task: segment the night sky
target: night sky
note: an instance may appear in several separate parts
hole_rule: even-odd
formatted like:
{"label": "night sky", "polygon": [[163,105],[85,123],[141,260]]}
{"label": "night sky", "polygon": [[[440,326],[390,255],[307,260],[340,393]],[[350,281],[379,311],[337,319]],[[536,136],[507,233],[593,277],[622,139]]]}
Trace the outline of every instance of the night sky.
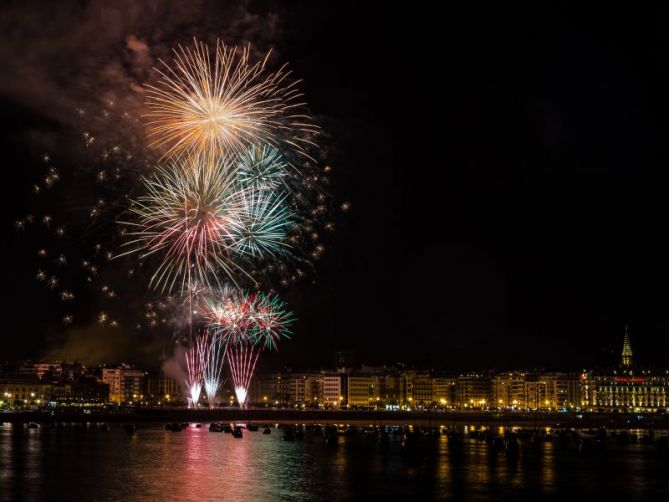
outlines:
{"label": "night sky", "polygon": [[[263,48],[273,47],[304,82],[310,109],[327,134],[328,161],[333,167],[333,195],[338,202],[350,201],[351,211],[337,216],[337,229],[317,267],[316,275],[284,292],[299,319],[293,339],[264,360],[265,367],[289,364],[298,367],[328,365],[336,349],[354,350],[359,363],[404,362],[447,369],[536,367],[577,368],[616,363],[627,322],[638,363],[665,366],[669,361],[669,246],[667,239],[669,168],[669,19],[665,12],[631,7],[584,11],[581,7],[509,10],[509,6],[440,12],[413,3],[398,9],[389,3],[361,6],[359,2],[252,2],[224,9],[216,2],[133,3],[129,2],[66,2],[58,9],[35,2],[12,3],[2,8],[0,50],[6,69],[0,72],[5,273],[1,359],[53,356],[64,342],[82,360],[97,346],[97,357],[151,364],[168,343],[169,333],[139,335],[123,328],[106,333],[89,324],[62,327],[59,301],[33,278],[39,265],[31,237],[15,232],[13,223],[36,206],[30,187],[44,170],[39,157],[71,126],[64,111],[110,84],[125,89],[129,78],[142,82],[141,62],[126,60],[129,36],[146,44],[154,55],[195,35],[220,36],[230,43],[249,41]],[[104,68],[117,68],[111,78]]]}

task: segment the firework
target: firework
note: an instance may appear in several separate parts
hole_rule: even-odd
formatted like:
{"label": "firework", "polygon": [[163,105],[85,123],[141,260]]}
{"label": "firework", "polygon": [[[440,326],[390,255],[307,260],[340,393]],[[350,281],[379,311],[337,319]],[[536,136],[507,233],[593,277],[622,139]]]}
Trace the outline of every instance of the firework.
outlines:
{"label": "firework", "polygon": [[290,74],[285,65],[273,73],[266,68],[270,53],[255,63],[251,63],[251,47],[228,47],[218,40],[213,51],[205,44],[195,40],[192,48],[177,47],[174,51],[174,59],[171,65],[161,61],[162,69],[157,68],[160,78],[156,85],[147,85],[147,125],[153,146],[164,149],[168,158],[186,153],[235,155],[251,144],[278,144],[282,142],[295,151],[310,158],[306,150],[315,143],[310,139],[319,130],[302,110],[304,106],[298,86],[299,81],[290,81]]}
{"label": "firework", "polygon": [[125,245],[133,249],[122,254],[137,252],[141,259],[159,254],[161,261],[151,278],[150,285],[162,291],[171,291],[177,282],[183,287],[196,281],[206,284],[218,277],[220,271],[231,278],[238,272],[243,272],[231,258],[230,246],[234,239],[233,234],[241,229],[240,217],[243,200],[233,177],[228,169],[218,161],[206,160],[200,157],[191,157],[173,162],[166,168],[158,168],[158,173],[154,177],[145,179],[146,194],[138,198],[128,211],[136,217],[136,222],[120,222],[131,227],[130,239]]}
{"label": "firework", "polygon": [[228,360],[235,392],[240,408],[245,408],[247,404],[246,400],[248,395],[248,391],[252,377],[254,373],[257,362],[262,349],[249,340],[241,341],[231,344],[228,349]]}
{"label": "firework", "polygon": [[293,321],[292,313],[287,310],[285,303],[277,297],[262,293],[248,293],[242,290],[227,287],[220,291],[216,300],[206,302],[203,314],[204,318],[209,320],[210,326],[218,332],[227,345],[227,359],[238,403],[241,408],[245,407],[249,388],[260,353],[265,349],[276,349],[279,338],[290,336],[289,328]]}
{"label": "firework", "polygon": [[190,342],[185,354],[186,369],[187,377],[185,381],[189,399],[195,409],[196,408],[200,397],[206,364],[209,357],[209,331],[203,330],[198,333],[190,336]]}
{"label": "firework", "polygon": [[243,186],[259,190],[274,190],[279,188],[286,183],[289,173],[287,169],[287,165],[284,161],[278,149],[265,144],[263,147],[252,146],[240,154],[236,162],[238,180]]}
{"label": "firework", "polygon": [[235,253],[245,257],[262,258],[269,255],[273,256],[283,249],[288,248],[287,235],[293,224],[293,215],[286,203],[286,195],[267,190],[251,192],[240,192],[241,200],[240,210],[238,214],[239,223],[231,232],[233,239],[230,249]]}
{"label": "firework", "polygon": [[272,295],[260,292],[253,294],[253,314],[251,330],[253,338],[256,344],[263,348],[271,350],[277,348],[277,342],[282,338],[290,338],[290,327],[294,322],[294,317],[291,311],[287,307],[286,303],[276,295]]}
{"label": "firework", "polygon": [[221,385],[221,375],[225,360],[227,350],[227,346],[223,341],[222,337],[215,333],[210,336],[210,345],[204,371],[204,387],[210,410],[214,407],[216,395]]}

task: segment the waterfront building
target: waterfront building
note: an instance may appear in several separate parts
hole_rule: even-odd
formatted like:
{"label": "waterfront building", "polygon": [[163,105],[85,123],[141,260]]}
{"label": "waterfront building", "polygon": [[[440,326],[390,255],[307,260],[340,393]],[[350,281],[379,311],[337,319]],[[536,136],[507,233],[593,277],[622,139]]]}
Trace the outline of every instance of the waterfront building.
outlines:
{"label": "waterfront building", "polygon": [[399,379],[400,401],[400,406],[405,409],[411,407],[413,403],[413,381],[417,373],[413,371],[404,371],[400,374]]}
{"label": "waterfront building", "polygon": [[532,409],[555,409],[557,406],[558,396],[556,379],[552,378],[545,378],[543,374],[527,374],[525,381],[525,408]]}
{"label": "waterfront building", "polygon": [[471,373],[457,377],[456,382],[456,406],[466,409],[471,408],[489,408],[491,397],[491,381],[489,376],[481,373]]}
{"label": "waterfront building", "polygon": [[582,407],[588,411],[648,412],[666,411],[669,407],[669,370],[658,371],[638,370],[633,366],[633,355],[627,326],[626,326],[621,355],[620,368],[610,372],[585,372],[580,375],[582,390]]}
{"label": "waterfront building", "polygon": [[377,407],[380,398],[378,394],[378,377],[375,375],[370,375],[350,374],[347,380],[347,403],[349,408],[364,408]]}
{"label": "waterfront building", "polygon": [[144,389],[143,393],[147,401],[157,404],[170,404],[181,403],[183,400],[183,391],[179,382],[173,378],[165,374],[161,369],[157,371],[151,371],[146,373],[144,381]]}
{"label": "waterfront building", "polygon": [[630,370],[622,372],[617,371],[612,374],[582,373],[581,378],[583,393],[582,407],[587,411],[649,412],[666,411],[669,407],[669,371],[659,372],[643,371],[637,372]]}
{"label": "waterfront building", "polygon": [[26,374],[19,374],[12,376],[6,376],[0,379],[0,400],[9,407],[18,406],[24,406],[33,404],[38,405],[42,404],[51,396],[51,386],[47,383],[43,382],[34,375]]}
{"label": "waterfront building", "polygon": [[416,407],[422,408],[431,406],[434,400],[433,389],[433,381],[431,375],[428,373],[419,373],[414,376],[412,383],[412,388],[413,392],[412,396],[413,400],[413,406]]}
{"label": "waterfront building", "polygon": [[432,378],[433,400],[436,405],[440,407],[454,406],[455,402],[456,377],[436,376]]}
{"label": "waterfront building", "polygon": [[491,377],[492,407],[503,409],[508,408],[514,409],[527,407],[526,378],[526,372],[509,372],[499,373]]}
{"label": "waterfront building", "polygon": [[124,364],[114,367],[104,367],[101,374],[102,382],[109,385],[109,400],[116,403],[131,403],[143,399],[144,381],[145,375],[144,371],[135,369],[131,366]]}
{"label": "waterfront building", "polygon": [[580,407],[581,399],[581,387],[578,375],[574,373],[556,372],[542,373],[542,378],[547,381],[554,381],[554,384],[556,392],[555,399],[555,408],[562,409],[570,409]]}
{"label": "waterfront building", "polygon": [[380,404],[388,408],[395,409],[399,407],[401,403],[401,395],[400,374],[396,371],[390,371],[386,373],[378,376],[377,375],[379,387],[378,392],[380,400]]}
{"label": "waterfront building", "polygon": [[322,376],[322,396],[324,407],[337,409],[347,404],[345,395],[346,393],[346,375],[339,373],[324,373]]}

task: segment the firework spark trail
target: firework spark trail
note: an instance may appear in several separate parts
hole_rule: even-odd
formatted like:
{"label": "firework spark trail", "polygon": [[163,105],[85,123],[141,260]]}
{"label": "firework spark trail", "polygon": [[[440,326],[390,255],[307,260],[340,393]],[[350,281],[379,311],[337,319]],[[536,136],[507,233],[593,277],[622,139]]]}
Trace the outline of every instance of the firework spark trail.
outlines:
{"label": "firework spark trail", "polygon": [[240,408],[246,408],[247,404],[246,400],[248,395],[248,391],[262,347],[255,344],[249,339],[230,344],[228,350],[230,353],[228,360],[236,396]]}
{"label": "firework spark trail", "polygon": [[266,68],[270,53],[255,64],[251,64],[250,45],[240,50],[217,41],[215,49],[211,52],[206,44],[194,40],[194,48],[175,48],[173,65],[161,61],[163,68],[157,70],[161,77],[156,85],[147,85],[148,130],[154,147],[166,149],[164,157],[180,156],[185,153],[234,155],[253,143],[278,145],[281,141],[299,154],[313,160],[306,151],[316,144],[309,138],[318,133],[318,128],[303,110],[302,94],[298,88],[299,81],[291,81],[286,64],[273,73]]}
{"label": "firework spark trail", "polygon": [[221,385],[221,375],[225,362],[228,346],[219,334],[213,333],[210,338],[210,346],[207,360],[205,365],[204,376],[204,386],[210,410],[214,408],[216,395]]}
{"label": "firework spark trail", "polygon": [[209,341],[209,333],[206,329],[198,333],[190,336],[190,343],[185,353],[187,376],[185,381],[189,399],[195,409],[197,407],[202,388],[202,384],[206,365],[210,348]]}

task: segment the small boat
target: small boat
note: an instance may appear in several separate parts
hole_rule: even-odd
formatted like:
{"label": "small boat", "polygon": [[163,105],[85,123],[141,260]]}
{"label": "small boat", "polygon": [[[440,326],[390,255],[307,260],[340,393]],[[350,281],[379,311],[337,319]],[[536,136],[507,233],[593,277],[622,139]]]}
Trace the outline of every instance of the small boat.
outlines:
{"label": "small boat", "polygon": [[232,433],[233,431],[233,430],[231,426],[232,425],[226,424],[223,427],[223,431],[226,433]]}
{"label": "small boat", "polygon": [[235,427],[232,433],[233,437],[237,438],[241,438],[243,437],[243,433],[241,427]]}
{"label": "small boat", "polygon": [[250,423],[248,423],[246,427],[248,431],[254,432],[258,431],[258,426],[254,424]]}
{"label": "small boat", "polygon": [[223,427],[219,424],[215,423],[211,423],[209,427],[209,431],[212,432],[223,432]]}
{"label": "small boat", "polygon": [[29,422],[27,425],[28,428],[31,429],[35,429],[39,428],[39,424],[38,424],[34,422]]}
{"label": "small boat", "polygon": [[198,423],[194,426],[197,428],[201,428],[202,425],[199,423]]}
{"label": "small boat", "polygon": [[263,430],[263,434],[271,434],[271,430],[269,426],[267,425],[266,425]]}

